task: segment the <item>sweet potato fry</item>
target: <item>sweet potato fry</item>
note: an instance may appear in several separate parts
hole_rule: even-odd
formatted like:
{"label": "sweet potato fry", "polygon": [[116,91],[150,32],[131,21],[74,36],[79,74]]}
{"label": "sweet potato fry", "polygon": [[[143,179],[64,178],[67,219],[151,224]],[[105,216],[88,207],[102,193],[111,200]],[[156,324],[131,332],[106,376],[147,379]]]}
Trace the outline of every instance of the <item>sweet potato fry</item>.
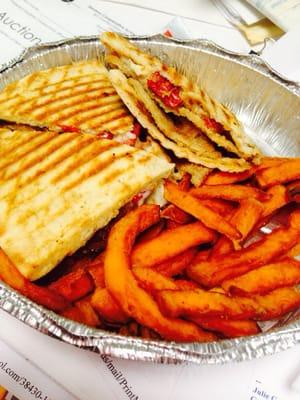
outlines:
{"label": "sweet potato fry", "polygon": [[61,315],[67,318],[86,325],[93,327],[98,327],[102,324],[92,307],[90,303],[89,298],[85,298],[78,301],[71,307],[65,310],[61,313]]}
{"label": "sweet potato fry", "polygon": [[209,229],[205,227],[200,221],[189,224],[180,226],[171,230],[165,231],[153,239],[146,242],[137,244],[134,248],[132,254],[132,265],[135,267],[151,267],[161,263],[174,257],[192,247],[199,245],[199,244],[212,242],[215,238],[215,234]]}
{"label": "sweet potato fry", "polygon": [[75,306],[79,309],[84,317],[84,323],[89,326],[96,327],[100,326],[101,322],[93,308],[91,304],[91,296],[88,296],[75,302]]}
{"label": "sweet potato fry", "polygon": [[98,264],[94,263],[94,264],[89,265],[87,270],[88,272],[91,276],[93,280],[96,287],[99,288],[103,288],[105,287],[104,270],[104,264],[100,263]]}
{"label": "sweet potato fry", "polygon": [[167,220],[166,225],[166,230],[171,230],[178,227],[182,225],[182,224],[179,223],[171,220]]}
{"label": "sweet potato fry", "polygon": [[293,158],[285,161],[277,166],[272,167],[260,170],[256,172],[256,178],[261,188],[265,188],[295,180],[300,179],[300,158]]}
{"label": "sweet potato fry", "polygon": [[152,205],[144,205],[129,213],[117,222],[110,232],[107,245],[105,261],[105,279],[108,290],[125,313],[133,317],[137,322],[154,330],[163,337],[170,340],[185,341],[210,341],[215,339],[215,336],[202,330],[194,324],[189,322],[178,319],[167,318],[162,314],[153,298],[144,290],[140,288],[130,269],[130,255],[136,235],[159,221],[159,207]]}
{"label": "sweet potato fry", "polygon": [[174,280],[165,276],[158,272],[149,268],[135,268],[132,270],[141,287],[147,291],[151,293],[155,293],[156,291],[168,289],[172,290],[179,289],[183,290],[190,289],[194,289],[198,287],[198,286],[195,282],[182,279]]}
{"label": "sweet potato fry", "polygon": [[180,180],[179,185],[180,189],[182,189],[184,191],[188,191],[190,189],[191,185],[191,175],[189,173],[185,172],[182,179]]}
{"label": "sweet potato fry", "polygon": [[19,271],[13,263],[4,252],[0,247],[0,279],[11,287],[38,304],[43,306],[51,310],[56,311],[61,311],[69,307],[70,305],[69,301],[64,297],[58,293],[46,287],[41,287],[33,283],[25,278]]}
{"label": "sweet potato fry", "polygon": [[244,274],[260,266],[267,264],[274,258],[286,252],[299,242],[300,234],[300,211],[295,211],[289,216],[290,227],[279,228],[264,237],[246,248],[220,256],[217,256],[205,262],[192,263],[186,270],[190,277],[201,284],[208,287],[213,287],[228,279]]}
{"label": "sweet potato fry", "polygon": [[203,205],[200,200],[199,200],[189,193],[181,190],[179,187],[170,181],[167,180],[165,183],[165,198],[169,201],[185,211],[192,215],[196,218],[200,220],[209,228],[214,229],[219,232],[224,234],[232,239],[239,239],[241,235],[234,227],[218,214],[208,207]]}
{"label": "sweet potato fry", "polygon": [[300,242],[298,243],[287,252],[286,255],[289,257],[296,257],[300,256]]}
{"label": "sweet potato fry", "polygon": [[177,288],[178,289],[182,290],[186,290],[195,289],[199,287],[196,283],[196,282],[184,279],[179,279],[175,280],[175,281]]}
{"label": "sweet potato fry", "polygon": [[155,340],[160,339],[160,337],[157,333],[150,329],[146,327],[142,326],[140,328],[140,336],[141,338]]}
{"label": "sweet potato fry", "polygon": [[225,217],[229,215],[233,212],[235,208],[234,204],[228,201],[220,199],[201,199],[201,204],[211,209],[215,212]]}
{"label": "sweet potato fry", "polygon": [[231,319],[243,319],[268,320],[279,317],[290,311],[297,309],[300,305],[300,291],[296,288],[279,288],[263,296],[258,295],[250,297],[230,297],[226,295],[214,292],[207,292],[200,289],[182,291],[174,290],[164,290],[156,293],[156,298],[160,308],[165,315],[172,317],[184,316],[188,318],[201,317],[223,317]]}
{"label": "sweet potato fry", "polygon": [[260,328],[255,321],[247,320],[234,320],[222,318],[192,318],[191,320],[196,323],[200,326],[205,329],[214,331],[220,333],[225,337],[230,338],[235,338],[239,337],[252,335],[256,334],[260,332]]}
{"label": "sweet potato fry", "polygon": [[95,311],[99,314],[100,317],[109,322],[118,323],[124,323],[128,321],[129,317],[122,309],[110,294],[106,288],[97,288],[91,297],[91,305]]}
{"label": "sweet potato fry", "polygon": [[138,237],[137,242],[138,243],[142,243],[152,239],[159,235],[163,230],[165,226],[165,222],[163,219],[156,224],[154,225],[149,228]]}
{"label": "sweet potato fry", "polygon": [[172,290],[173,289],[179,289],[179,286],[176,285],[176,281],[172,279],[166,277],[158,272],[154,271],[153,269],[147,268],[133,268],[133,273],[137,280],[140,286],[148,292],[152,293],[158,290],[168,289]]}
{"label": "sweet potato fry", "polygon": [[231,184],[244,181],[245,180],[249,178],[255,173],[256,167],[257,166],[254,166],[249,169],[245,171],[239,172],[232,172],[234,173],[219,171],[214,171],[208,175],[204,182],[205,185],[224,185]]}
{"label": "sweet potato fry", "polygon": [[191,222],[192,218],[189,214],[185,212],[176,206],[172,204],[171,204],[164,208],[161,212],[161,217],[164,218],[169,219],[180,224],[185,224]]}
{"label": "sweet potato fry", "polygon": [[160,264],[153,266],[154,269],[158,272],[165,276],[170,277],[177,275],[183,272],[184,270],[190,263],[197,252],[197,250],[194,246],[181,253],[167,260]]}
{"label": "sweet potato fry", "polygon": [[282,207],[287,204],[289,200],[286,187],[282,185],[275,185],[267,190],[267,193],[271,195],[271,197],[269,200],[265,201],[263,205],[264,207],[261,217],[262,217],[262,223],[264,223],[266,217],[270,216],[271,215]]}
{"label": "sweet potato fry", "polygon": [[200,187],[194,188],[189,191],[189,193],[198,198],[203,199],[220,199],[239,202],[244,199],[252,198],[260,201],[264,201],[270,198],[269,194],[259,189],[250,186],[227,184],[229,185],[214,185],[216,186],[203,185]]}
{"label": "sweet potato fry", "polygon": [[282,157],[263,157],[261,160],[260,164],[255,166],[255,171],[257,171],[268,168],[278,166],[284,163],[285,161],[290,160],[290,158]]}
{"label": "sweet potato fry", "polygon": [[221,285],[225,290],[227,292],[237,295],[264,294],[281,287],[293,286],[300,283],[300,261],[286,258],[280,261],[263,266],[238,277],[225,281]]}
{"label": "sweet potato fry", "polygon": [[235,211],[230,219],[230,223],[240,232],[242,236],[239,241],[231,241],[226,237],[222,236],[216,243],[212,250],[211,255],[212,258],[218,256],[226,254],[235,249],[239,249],[241,242],[247,239],[248,236],[251,232],[259,220],[264,208],[263,209],[263,204],[254,199],[250,198],[241,201],[239,208]]}
{"label": "sweet potato fry", "polygon": [[50,289],[57,292],[63,296],[68,300],[72,302],[77,300],[85,296],[94,290],[95,285],[89,273],[83,270],[79,269],[79,270],[71,272],[52,283],[49,286]]}
{"label": "sweet potato fry", "polygon": [[119,330],[119,334],[123,335],[124,336],[131,336],[135,337],[139,336],[139,330],[140,326],[136,322],[132,321],[127,324],[122,326]]}
{"label": "sweet potato fry", "polygon": [[172,290],[181,288],[176,284],[176,281],[163,275],[159,273],[150,268],[133,268],[132,271],[134,275],[138,281],[140,286],[141,287],[151,293],[155,292],[158,290],[168,289]]}
{"label": "sweet potato fry", "polygon": [[211,248],[206,250],[201,250],[197,253],[193,259],[193,263],[197,263],[199,262],[206,261],[210,256],[212,250]]}
{"label": "sweet potato fry", "polygon": [[287,185],[288,199],[297,203],[300,203],[300,178],[299,180],[292,182],[291,183]]}

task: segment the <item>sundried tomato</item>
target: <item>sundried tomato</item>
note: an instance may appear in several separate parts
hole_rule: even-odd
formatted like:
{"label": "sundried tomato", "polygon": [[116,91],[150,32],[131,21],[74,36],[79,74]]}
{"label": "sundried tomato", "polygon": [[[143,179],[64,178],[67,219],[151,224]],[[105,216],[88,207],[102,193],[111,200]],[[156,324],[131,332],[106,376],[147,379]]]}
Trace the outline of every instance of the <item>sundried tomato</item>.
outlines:
{"label": "sundried tomato", "polygon": [[149,89],[160,98],[167,107],[174,108],[178,107],[182,104],[182,100],[180,97],[180,88],[172,84],[168,79],[164,77],[158,72],[153,73],[151,77],[147,82]]}
{"label": "sundried tomato", "polygon": [[79,133],[80,131],[80,129],[78,127],[71,125],[58,124],[57,126],[64,132],[72,132]]}
{"label": "sundried tomato", "polygon": [[219,133],[222,133],[224,130],[223,126],[220,123],[213,119],[208,117],[203,117],[203,120],[207,128],[211,129]]}

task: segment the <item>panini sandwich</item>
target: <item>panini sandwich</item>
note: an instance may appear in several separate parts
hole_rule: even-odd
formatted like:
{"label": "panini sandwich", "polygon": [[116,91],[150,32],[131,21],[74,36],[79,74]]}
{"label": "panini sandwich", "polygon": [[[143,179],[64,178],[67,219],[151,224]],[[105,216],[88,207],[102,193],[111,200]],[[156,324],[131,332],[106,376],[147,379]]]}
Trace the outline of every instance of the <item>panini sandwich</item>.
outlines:
{"label": "panini sandwich", "polygon": [[106,58],[107,63],[114,68],[116,68],[123,72],[125,76],[139,81],[148,95],[166,112],[189,119],[211,142],[216,144],[218,148],[234,154],[242,159],[249,160],[255,160],[259,154],[258,150],[245,134],[242,126],[232,112],[222,104],[209,96],[207,92],[185,76],[178,72],[175,68],[165,65],[156,57],[143,51],[118,34],[111,32],[104,32],[101,37],[101,41],[105,45],[109,52]]}
{"label": "panini sandwich", "polygon": [[120,70],[112,69],[109,73],[109,77],[116,90],[128,108],[142,126],[147,129],[148,133],[166,149],[171,151],[177,158],[187,160],[196,168],[195,165],[203,171],[203,176],[209,172],[209,169],[216,168],[224,171],[237,172],[245,170],[249,167],[249,163],[245,160],[241,158],[222,157],[220,152],[216,150],[211,142],[203,136],[199,130],[190,121],[181,119],[175,124],[147,93],[147,92],[139,81],[133,78],[127,78]]}
{"label": "panini sandwich", "polygon": [[1,212],[0,235],[0,245],[25,277],[31,280],[40,278],[56,266],[64,257],[73,253],[87,242],[97,230],[107,225],[110,220],[118,214],[120,208],[131,200],[133,196],[143,190],[152,188],[158,184],[162,178],[169,175],[173,167],[170,163],[147,152],[111,140],[101,139],[93,135],[74,132],[59,133],[32,129],[15,130],[0,128],[0,208]]}
{"label": "panini sandwich", "polygon": [[99,60],[79,61],[69,65],[60,66],[41,71],[35,72],[19,80],[8,85],[0,94],[0,119],[13,122],[39,127],[44,127],[56,131],[70,131],[104,135],[110,134],[110,136],[126,134],[133,130],[133,118],[126,108],[108,79],[107,70]]}

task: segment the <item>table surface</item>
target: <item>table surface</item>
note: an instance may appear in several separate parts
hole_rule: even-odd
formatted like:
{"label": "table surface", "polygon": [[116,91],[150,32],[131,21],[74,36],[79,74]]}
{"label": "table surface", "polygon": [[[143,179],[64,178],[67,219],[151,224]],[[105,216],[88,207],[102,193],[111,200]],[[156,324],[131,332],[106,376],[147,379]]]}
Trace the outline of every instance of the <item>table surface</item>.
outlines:
{"label": "table surface", "polygon": [[[292,389],[292,384],[300,370],[300,345],[288,351],[258,360],[236,364],[230,364],[222,366],[206,365],[182,365],[174,366],[119,360],[113,360],[115,368],[123,373],[129,383],[132,390],[140,399],[160,398],[177,400],[187,398],[191,399],[208,398],[212,400],[220,400],[225,398],[238,399],[278,399],[297,400],[300,395]],[[0,312],[0,338],[11,346],[71,393],[76,398],[81,400],[112,399],[124,399],[128,398],[122,387],[116,381],[107,367],[107,363],[96,354],[79,349],[46,336],[26,326],[1,310]],[[113,6],[109,1],[100,2],[103,10],[113,7],[122,7],[122,2],[142,6],[147,21],[155,16],[155,20],[148,29],[147,34],[168,25],[169,21],[178,15],[186,17],[183,21],[192,36],[208,37],[227,47],[240,51],[249,52],[249,46],[239,33],[229,24],[216,8],[211,1],[202,0],[188,1],[130,1],[114,1]],[[136,26],[137,33],[145,33],[145,24],[143,19]],[[159,15],[154,9],[160,10]]]}

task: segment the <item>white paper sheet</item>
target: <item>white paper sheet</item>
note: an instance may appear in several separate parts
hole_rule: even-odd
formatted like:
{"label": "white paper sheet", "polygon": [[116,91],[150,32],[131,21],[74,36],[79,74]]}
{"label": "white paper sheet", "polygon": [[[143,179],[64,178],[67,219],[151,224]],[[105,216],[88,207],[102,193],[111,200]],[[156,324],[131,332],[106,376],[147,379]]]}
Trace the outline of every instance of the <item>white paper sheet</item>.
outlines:
{"label": "white paper sheet", "polygon": [[[173,14],[164,13],[107,1],[95,0],[76,0],[72,2],[65,2],[61,0],[38,0],[1,0],[0,5],[0,41],[1,45],[0,60],[0,65],[6,63],[20,54],[24,48],[47,42],[75,36],[97,34],[106,30],[114,30],[125,34],[150,35],[160,32],[164,32],[164,28],[174,19]],[[191,38],[208,38],[223,46],[235,51],[249,52],[249,46],[241,35],[231,27],[207,22],[201,22],[191,19],[182,19],[182,23],[186,26]],[[206,18],[210,11],[205,10],[202,18]]]}
{"label": "white paper sheet", "polygon": [[[51,379],[43,372],[35,366],[28,360],[19,354],[4,342],[0,339],[0,384],[20,398],[22,400],[74,400],[74,397]],[[23,347],[27,344],[23,343]]]}
{"label": "white paper sheet", "polygon": [[247,0],[250,4],[256,8],[282,29],[285,31],[288,31],[299,26],[300,22],[300,0]]}
{"label": "white paper sheet", "polygon": [[300,83],[300,24],[299,27],[291,30],[275,43],[272,45],[267,47],[265,51],[263,52],[262,57],[265,60],[277,71],[282,75],[288,79],[296,81]]}

